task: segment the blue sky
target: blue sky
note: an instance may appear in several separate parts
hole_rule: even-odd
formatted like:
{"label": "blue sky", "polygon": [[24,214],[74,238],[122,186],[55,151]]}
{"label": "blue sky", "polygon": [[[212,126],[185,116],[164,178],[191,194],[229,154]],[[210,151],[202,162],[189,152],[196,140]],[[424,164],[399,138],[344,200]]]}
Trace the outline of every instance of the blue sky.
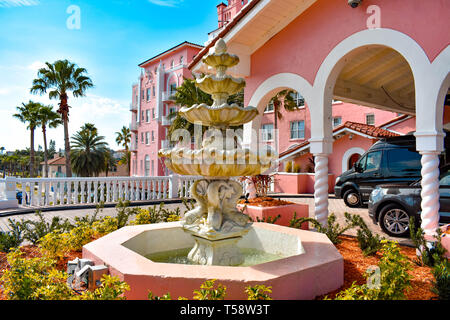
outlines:
{"label": "blue sky", "polygon": [[[9,150],[21,149],[29,146],[29,135],[25,126],[12,117],[18,105],[31,99],[48,104],[53,104],[56,110],[57,101],[50,101],[47,96],[31,95],[29,89],[38,69],[46,62],[53,62],[59,59],[67,59],[87,69],[95,87],[87,92],[87,97],[68,100],[71,106],[69,127],[71,135],[85,122],[95,123],[112,148],[117,149],[114,133],[124,125],[129,125],[130,119],[129,105],[131,100],[131,86],[140,74],[138,64],[155,55],[184,41],[202,44],[207,40],[207,33],[215,29],[217,25],[216,0],[25,0],[0,0],[0,120],[0,145]],[[50,130],[49,138],[56,140],[57,148],[63,148],[63,127]],[[43,142],[39,131],[36,138],[36,147]],[[76,21],[80,21],[80,29],[69,28]],[[79,9],[79,20],[76,19],[76,12],[71,10],[71,6]]]}

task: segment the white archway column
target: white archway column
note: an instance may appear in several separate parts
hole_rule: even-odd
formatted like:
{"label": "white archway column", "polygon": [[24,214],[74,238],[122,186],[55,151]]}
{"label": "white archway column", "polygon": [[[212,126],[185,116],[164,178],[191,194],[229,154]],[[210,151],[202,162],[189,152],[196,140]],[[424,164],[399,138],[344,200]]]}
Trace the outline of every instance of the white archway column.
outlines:
{"label": "white archway column", "polygon": [[328,218],[328,185],[329,187],[328,178],[329,180],[328,171],[328,158],[332,151],[332,139],[310,139],[310,148],[311,152],[314,156],[315,164],[315,173],[314,196],[315,207],[314,210],[314,217],[321,225],[325,226]]}

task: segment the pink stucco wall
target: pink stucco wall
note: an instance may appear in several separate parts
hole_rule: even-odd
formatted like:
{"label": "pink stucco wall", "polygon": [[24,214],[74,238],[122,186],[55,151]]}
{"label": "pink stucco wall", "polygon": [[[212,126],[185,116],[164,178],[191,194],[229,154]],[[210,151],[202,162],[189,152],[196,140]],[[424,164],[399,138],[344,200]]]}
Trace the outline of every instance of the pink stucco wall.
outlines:
{"label": "pink stucco wall", "polygon": [[[138,176],[145,176],[145,159],[147,155],[150,159],[148,176],[161,176],[165,175],[165,165],[158,157],[158,151],[162,146],[162,141],[168,139],[166,132],[168,127],[167,125],[163,126],[161,122],[153,118],[153,112],[157,113],[156,109],[157,107],[156,95],[153,95],[153,89],[157,95],[156,80],[156,69],[161,61],[166,71],[161,90],[162,92],[170,91],[170,85],[175,83],[178,88],[182,83],[184,78],[191,78],[192,74],[187,65],[193,58],[197,54],[200,49],[185,45],[172,52],[166,54],[142,66],[144,73],[143,77],[139,81],[138,85],[133,86],[133,98],[135,102],[137,95],[141,104],[140,113],[132,112],[132,122],[136,122],[136,116],[139,116],[141,121],[136,132],[132,132],[132,141],[135,141],[137,134],[137,152],[133,152],[132,157],[131,174]],[[166,101],[163,104],[163,108],[161,116],[168,116],[170,107],[176,107],[172,102]],[[147,144],[145,138],[147,131],[149,135],[148,143]],[[147,89],[150,89],[150,99],[147,98]],[[154,139],[152,142],[152,133],[153,132]],[[147,121],[147,112],[149,116]]]}

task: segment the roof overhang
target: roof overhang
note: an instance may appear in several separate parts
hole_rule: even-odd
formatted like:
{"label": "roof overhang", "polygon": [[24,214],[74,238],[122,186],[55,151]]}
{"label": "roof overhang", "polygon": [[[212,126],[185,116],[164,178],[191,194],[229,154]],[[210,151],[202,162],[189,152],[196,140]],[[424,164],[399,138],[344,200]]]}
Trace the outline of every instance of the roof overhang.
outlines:
{"label": "roof overhang", "polygon": [[166,56],[184,47],[191,47],[195,48],[200,49],[204,48],[204,46],[192,43],[186,41],[173,47],[149,59],[139,64],[138,66],[144,68],[148,65],[156,61],[158,61],[162,59]]}

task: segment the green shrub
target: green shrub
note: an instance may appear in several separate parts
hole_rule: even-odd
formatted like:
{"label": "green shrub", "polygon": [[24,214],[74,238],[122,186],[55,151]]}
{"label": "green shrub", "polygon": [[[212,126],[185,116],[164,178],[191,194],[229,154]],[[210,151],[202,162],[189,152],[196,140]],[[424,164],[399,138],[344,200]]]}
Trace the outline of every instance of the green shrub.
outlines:
{"label": "green shrub", "polygon": [[62,218],[57,216],[53,217],[51,221],[47,222],[40,211],[38,211],[34,214],[37,216],[37,220],[21,220],[21,226],[23,229],[23,236],[25,240],[27,240],[36,245],[41,238],[47,234],[52,232],[56,230],[67,231],[73,227],[70,223],[68,219],[63,220]]}
{"label": "green shrub", "polygon": [[292,172],[295,173],[300,173],[301,171],[301,166],[299,164],[295,163],[293,167],[293,168]]}
{"label": "green shrub", "polygon": [[290,173],[291,173],[293,169],[292,162],[290,161],[286,163],[285,168],[285,172]]}
{"label": "green shrub", "polygon": [[106,216],[101,219],[93,223],[92,227],[94,231],[95,236],[100,237],[115,231],[118,229],[119,223],[117,218],[109,216]]}
{"label": "green shrub", "polygon": [[194,295],[193,299],[196,300],[224,300],[224,299],[226,295],[226,287],[221,284],[218,284],[215,288],[215,279],[211,280],[208,280],[201,284],[200,289],[201,290],[194,290]]}
{"label": "green shrub", "polygon": [[81,251],[83,246],[88,243],[92,241],[95,236],[95,231],[93,227],[87,223],[83,224],[81,224],[71,230],[70,229],[69,235],[69,239],[68,239],[70,250],[77,251]]}
{"label": "green shrub", "polygon": [[76,297],[76,299],[83,300],[127,300],[123,295],[125,292],[130,290],[129,285],[125,282],[121,281],[118,277],[109,275],[104,275],[101,279],[101,286],[93,291],[87,291],[83,292],[81,296]]}
{"label": "green shrub", "polygon": [[432,267],[435,265],[447,260],[445,256],[446,249],[442,246],[441,239],[442,232],[439,227],[436,231],[435,242],[431,243],[425,240],[424,236],[424,232],[422,228],[416,228],[414,217],[411,217],[409,223],[410,237],[415,247],[420,253],[419,257],[417,258],[416,263],[420,265],[426,265]]}
{"label": "green shrub", "polygon": [[266,218],[261,219],[258,217],[257,216],[255,220],[253,221],[255,222],[263,222],[272,224],[276,224],[274,223],[281,218],[281,216],[279,213],[276,217],[272,217],[270,216]]}
{"label": "green shrub", "polygon": [[380,250],[382,246],[381,242],[384,238],[380,237],[378,234],[374,235],[360,216],[354,214],[353,220],[355,224],[358,228],[357,233],[357,240],[360,248],[365,256],[376,254]]}
{"label": "green shrub", "polygon": [[[400,300],[405,298],[405,292],[410,289],[410,282],[411,276],[407,273],[411,268],[408,259],[400,253],[400,250],[396,242],[386,240],[382,240],[382,257],[378,265],[380,272],[379,287],[373,286],[369,286],[368,284],[360,285],[353,283],[351,287],[338,293],[335,300]],[[367,278],[374,273],[366,273]]]}
{"label": "green shrub", "polygon": [[272,299],[268,294],[272,293],[272,287],[267,287],[263,285],[257,285],[253,286],[250,286],[246,287],[245,292],[246,292],[248,296],[248,300],[272,300]]}
{"label": "green shrub", "polygon": [[357,226],[357,219],[353,216],[348,213],[345,213],[346,222],[346,226],[340,226],[340,224],[336,222],[336,217],[333,213],[329,214],[327,219],[327,223],[323,227],[317,220],[313,218],[304,218],[306,217],[297,218],[295,211],[293,217],[289,223],[289,227],[297,228],[300,229],[303,223],[312,223],[314,228],[316,228],[318,232],[326,234],[327,236],[333,244],[338,244],[342,241],[338,237],[348,230]]}
{"label": "green shrub", "polygon": [[434,278],[432,292],[438,295],[439,300],[450,300],[450,263],[447,259],[434,266],[432,271]]}
{"label": "green shrub", "polygon": [[20,246],[23,241],[23,227],[21,223],[11,219],[8,219],[10,229],[6,232],[0,231],[0,252],[4,252],[7,253],[16,248]]}
{"label": "green shrub", "polygon": [[9,266],[4,272],[0,280],[3,284],[5,296],[10,300],[59,300],[70,299],[72,292],[70,288],[66,283],[67,277],[66,273],[59,271],[54,268],[55,261],[47,257],[41,257],[28,259],[24,258],[19,248],[7,254],[7,259]]}
{"label": "green shrub", "polygon": [[64,257],[70,250],[69,234],[65,233],[60,230],[56,230],[48,233],[39,240],[39,248],[44,255],[51,259],[62,260]]}

